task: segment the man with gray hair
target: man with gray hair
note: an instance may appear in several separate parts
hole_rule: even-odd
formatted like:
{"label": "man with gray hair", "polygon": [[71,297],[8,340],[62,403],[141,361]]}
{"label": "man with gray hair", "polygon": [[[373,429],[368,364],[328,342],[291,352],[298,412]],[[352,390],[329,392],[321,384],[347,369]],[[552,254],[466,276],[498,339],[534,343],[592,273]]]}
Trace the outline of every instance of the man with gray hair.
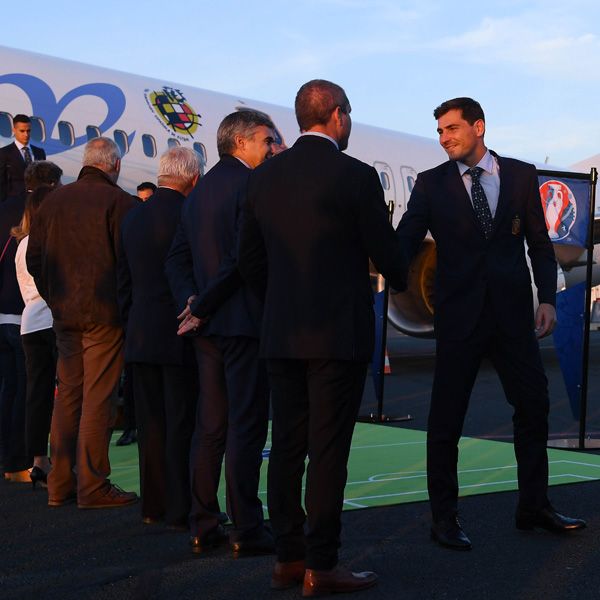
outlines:
{"label": "man with gray hair", "polygon": [[108,452],[111,429],[111,402],[123,365],[122,349],[123,335],[117,301],[116,259],[121,221],[136,200],[116,185],[121,165],[120,150],[111,139],[99,137],[85,145],[82,168],[76,181],[57,189],[43,203],[31,227],[27,256],[27,266],[41,295],[51,309],[57,341],[58,356],[57,373],[59,385],[51,425],[51,452],[53,464],[48,479],[48,506],[61,506],[76,499],[80,509],[124,506],[135,502],[138,495],[120,489],[109,482],[110,466]]}
{"label": "man with gray hair", "polygon": [[197,389],[194,349],[191,340],[177,336],[177,312],[164,271],[164,262],[179,222],[185,198],[195,185],[200,173],[199,155],[189,148],[175,147],[164,153],[160,159],[157,190],[146,202],[140,203],[126,215],[121,228],[121,242],[118,266],[119,302],[125,327],[125,361],[131,368],[140,459],[141,513],[143,522],[148,524],[164,520],[167,526],[187,529],[187,519],[190,507],[189,470],[189,451],[193,428]]}
{"label": "man with gray hair", "polygon": [[217,130],[217,144],[220,160],[196,185],[184,206],[181,222],[166,262],[167,275],[183,321],[178,332],[197,332],[194,343],[198,368],[199,394],[196,422],[190,455],[192,501],[190,523],[192,553],[202,553],[226,540],[217,495],[224,454],[228,509],[233,525],[229,539],[234,556],[272,553],[274,548],[271,534],[265,529],[262,504],[258,497],[259,476],[268,423],[268,391],[265,371],[258,358],[260,302],[241,281],[235,263],[237,223],[249,173],[271,155],[274,138],[273,124],[268,117],[255,111],[239,111],[225,117]]}

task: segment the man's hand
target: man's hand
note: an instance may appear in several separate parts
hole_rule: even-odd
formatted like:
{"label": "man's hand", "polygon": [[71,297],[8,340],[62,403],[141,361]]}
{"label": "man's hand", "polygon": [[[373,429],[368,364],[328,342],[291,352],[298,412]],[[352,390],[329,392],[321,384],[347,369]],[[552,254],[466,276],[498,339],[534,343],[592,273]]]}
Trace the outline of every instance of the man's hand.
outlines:
{"label": "man's hand", "polygon": [[536,311],[535,324],[535,329],[536,337],[540,339],[552,333],[555,327],[557,321],[555,308],[551,304],[545,303],[541,303]]}
{"label": "man's hand", "polygon": [[190,307],[196,297],[194,294],[188,298],[186,306],[184,310],[177,317],[181,322],[178,328],[177,335],[183,335],[190,332],[196,332],[201,326],[207,322],[207,319],[201,319],[192,315]]}

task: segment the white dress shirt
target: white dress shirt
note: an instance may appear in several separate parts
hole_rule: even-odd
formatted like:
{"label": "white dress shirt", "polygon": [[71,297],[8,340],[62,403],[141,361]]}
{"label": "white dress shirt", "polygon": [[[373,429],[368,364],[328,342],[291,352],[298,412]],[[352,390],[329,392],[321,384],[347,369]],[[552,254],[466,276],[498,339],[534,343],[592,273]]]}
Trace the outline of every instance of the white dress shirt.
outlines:
{"label": "white dress shirt", "polygon": [[[480,182],[484,191],[491,211],[492,217],[495,217],[499,197],[500,185],[499,165],[496,158],[487,149],[485,154],[476,166],[481,167],[483,171],[480,176]],[[469,167],[463,163],[457,161],[457,165],[464,184],[472,203],[471,189],[472,183],[470,174],[468,173]]]}

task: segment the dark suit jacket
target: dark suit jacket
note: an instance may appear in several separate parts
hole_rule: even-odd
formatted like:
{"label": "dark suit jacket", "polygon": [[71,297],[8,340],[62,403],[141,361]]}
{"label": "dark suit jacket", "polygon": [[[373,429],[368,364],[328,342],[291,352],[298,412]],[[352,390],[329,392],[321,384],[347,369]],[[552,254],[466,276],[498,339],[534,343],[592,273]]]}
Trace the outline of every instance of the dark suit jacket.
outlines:
{"label": "dark suit jacket", "polygon": [[373,168],[338,151],[330,140],[310,135],[300,137],[292,148],[276,156],[254,170],[249,180],[247,201],[240,235],[239,268],[242,274],[259,292],[264,287],[265,305],[260,350],[266,358],[327,359],[365,361],[371,359],[374,339],[373,297],[369,273],[369,257],[394,288],[403,289],[405,284],[406,261],[388,218],[388,212],[377,173]]}
{"label": "dark suit jacket", "polygon": [[[14,142],[6,146],[0,148],[0,201],[4,201],[7,197],[21,194],[25,192],[24,174],[25,170],[25,162],[22,154]],[[29,144],[33,155],[33,160],[45,160],[46,156],[45,151],[41,148]]]}
{"label": "dark suit jacket", "polygon": [[555,304],[557,272],[553,249],[548,236],[540,200],[535,166],[513,159],[497,157],[500,177],[500,192],[491,238],[485,239],[455,162],[448,161],[435,168],[419,174],[405,213],[398,227],[399,235],[408,246],[410,256],[415,254],[428,229],[436,242],[437,258],[434,322],[436,336],[441,339],[465,340],[473,330],[482,312],[486,298],[490,299],[498,325],[507,335],[517,336],[534,327],[533,303],[530,273],[526,260],[524,242],[528,244],[528,251],[540,303]]}
{"label": "dark suit jacket", "polygon": [[[125,328],[125,362],[180,365],[184,363],[184,342],[190,343],[177,335],[177,311],[165,273],[164,263],[180,219],[185,197],[177,191],[160,186],[155,193],[147,202],[136,205],[124,218],[121,228],[122,242],[120,248],[118,264],[118,279],[119,303]],[[190,347],[187,352],[194,353]]]}
{"label": "dark suit jacket", "polygon": [[7,198],[5,202],[0,203],[0,254],[5,253],[0,261],[0,314],[21,314],[24,309],[24,305],[16,277],[15,256],[18,243],[11,235],[11,228],[19,224],[23,215],[25,199],[25,193]]}
{"label": "dark suit jacket", "polygon": [[198,299],[191,309],[196,316],[211,315],[207,324],[202,327],[201,335],[243,336],[258,337],[261,311],[261,302],[244,284],[236,269],[234,257],[236,252],[238,220],[250,170],[234,157],[226,155],[204,176],[200,179],[186,200],[182,214],[182,218],[165,265],[167,276],[179,311],[183,309],[189,296],[197,293]]}
{"label": "dark suit jacket", "polygon": [[38,290],[50,308],[55,320],[65,326],[80,328],[95,324],[117,326],[121,324],[117,299],[117,256],[120,239],[120,228],[123,217],[137,203],[133,196],[121,189],[100,169],[85,166],[81,171],[77,181],[55,189],[45,198],[32,224],[26,257],[28,270],[34,278]]}

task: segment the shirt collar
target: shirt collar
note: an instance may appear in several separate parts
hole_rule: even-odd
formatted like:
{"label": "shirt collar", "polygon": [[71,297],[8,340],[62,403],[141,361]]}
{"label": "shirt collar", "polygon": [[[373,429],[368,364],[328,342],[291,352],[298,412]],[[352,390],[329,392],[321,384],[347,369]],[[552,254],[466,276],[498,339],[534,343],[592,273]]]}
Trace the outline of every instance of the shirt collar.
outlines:
{"label": "shirt collar", "polygon": [[306,131],[301,134],[301,138],[303,136],[310,136],[308,135],[320,137],[327,139],[333,143],[338,150],[339,150],[339,146],[336,140],[334,139],[330,136],[321,132],[313,131]]}
{"label": "shirt collar", "polygon": [[[18,149],[22,152],[23,148],[26,147],[30,148],[30,146],[28,145],[24,145],[16,140],[14,142]],[[30,150],[31,152],[31,149]]]}
{"label": "shirt collar", "polygon": [[[481,167],[483,171],[489,174],[493,174],[494,163],[494,159],[489,150],[486,150],[486,152],[480,161],[474,166]],[[457,164],[459,172],[462,177],[471,167],[457,160]]]}
{"label": "shirt collar", "polygon": [[246,168],[251,169],[250,165],[244,161],[244,160],[237,156],[234,156],[234,158],[235,158],[241,162]]}

